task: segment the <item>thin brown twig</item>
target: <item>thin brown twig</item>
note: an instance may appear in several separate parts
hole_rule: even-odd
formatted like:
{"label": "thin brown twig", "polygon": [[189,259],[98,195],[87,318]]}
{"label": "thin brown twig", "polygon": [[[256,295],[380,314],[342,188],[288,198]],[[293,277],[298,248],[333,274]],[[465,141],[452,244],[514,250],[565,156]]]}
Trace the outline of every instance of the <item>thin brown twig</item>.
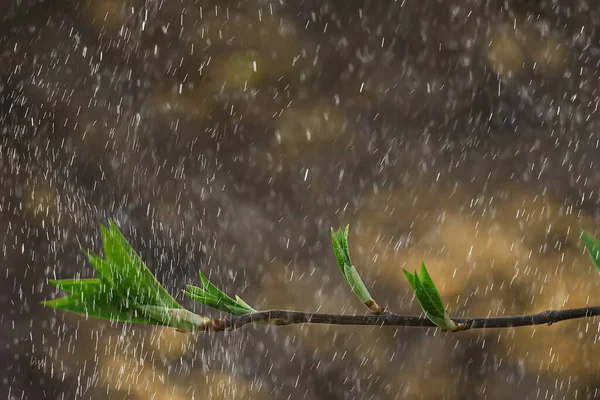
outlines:
{"label": "thin brown twig", "polygon": [[[212,320],[201,327],[200,331],[208,332],[227,331],[238,329],[248,324],[263,323],[276,325],[309,324],[354,325],[424,327],[436,327],[433,323],[424,316],[404,316],[390,313],[379,315],[349,315],[316,313],[282,310],[270,310],[238,316],[231,316],[220,319]],[[562,321],[581,318],[587,318],[600,315],[600,306],[559,310],[547,310],[539,313],[514,316],[484,317],[467,318],[463,317],[450,318],[459,325],[455,331],[461,331],[477,329],[502,328],[509,328],[545,324],[549,325]]]}

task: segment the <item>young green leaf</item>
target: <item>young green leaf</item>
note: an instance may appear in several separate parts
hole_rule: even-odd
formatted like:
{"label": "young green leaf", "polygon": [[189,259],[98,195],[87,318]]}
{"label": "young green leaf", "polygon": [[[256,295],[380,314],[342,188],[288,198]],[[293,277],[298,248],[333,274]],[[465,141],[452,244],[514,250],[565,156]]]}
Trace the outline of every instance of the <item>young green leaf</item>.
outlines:
{"label": "young green leaf", "polygon": [[160,306],[167,308],[182,308],[156,279],[113,222],[109,220],[109,229],[101,225],[104,251],[104,259],[86,252],[90,261],[94,266],[100,279],[107,283],[117,292],[131,301],[138,304]]}
{"label": "young green leaf", "polygon": [[236,302],[228,296],[209,281],[207,277],[203,274],[201,270],[198,272],[204,287],[204,290],[213,296],[219,299],[223,299],[225,301],[230,301],[231,305]]}
{"label": "young green leaf", "polygon": [[416,270],[413,274],[403,269],[405,275],[410,285],[413,290],[418,301],[427,318],[437,326],[444,330],[448,330],[452,331],[457,329],[457,325],[451,320],[445,309],[440,295],[423,263],[422,262],[420,274]]}
{"label": "young green leaf", "polygon": [[192,292],[190,292],[183,290],[183,294],[187,296],[187,297],[203,304],[209,305],[209,306],[214,308],[221,309],[222,302],[213,296],[209,294],[199,294]]}
{"label": "young green leaf", "polygon": [[192,292],[183,290],[185,291],[182,291],[185,296],[199,303],[224,312],[229,312],[223,303],[213,296],[209,294],[199,294]]}
{"label": "young green leaf", "polygon": [[344,275],[352,291],[363,303],[367,303],[369,300],[373,301],[372,297],[369,292],[354,266],[344,265]]}
{"label": "young green leaf", "polygon": [[203,283],[204,289],[191,285],[187,285],[187,291],[183,291],[184,295],[195,301],[221,311],[236,315],[240,315],[257,312],[237,295],[235,300],[234,300],[221,291],[211,283],[208,280],[200,270],[199,274]]}
{"label": "young green leaf", "polygon": [[138,255],[132,248],[113,222],[109,220],[109,228],[100,225],[102,234],[104,250],[104,258],[83,250],[88,259],[96,271],[99,279],[64,280],[50,281],[54,286],[72,295],[61,298],[43,302],[45,306],[88,316],[116,321],[160,325],[167,325],[172,319],[157,319],[141,310],[145,307],[159,306],[168,309],[181,309],[181,307],[160,284]]}
{"label": "young green leaf", "polygon": [[49,282],[59,289],[65,292],[72,294],[77,294],[89,292],[94,289],[105,284],[98,279],[66,279],[64,280],[50,280]]}
{"label": "young green leaf", "polygon": [[344,273],[344,265],[352,265],[349,252],[348,242],[349,226],[347,226],[344,231],[340,228],[336,233],[332,227],[331,230],[332,242],[335,256],[343,275]]}
{"label": "young green leaf", "polygon": [[459,329],[459,326],[453,321],[452,321],[447,313],[443,313],[445,314],[441,317],[426,315],[428,319],[441,329],[441,330],[446,331],[455,331]]}
{"label": "young green leaf", "polygon": [[242,299],[237,295],[235,295],[236,301],[237,303],[247,310],[251,312],[256,312],[256,310],[254,309]]}
{"label": "young green leaf", "polygon": [[207,296],[197,295],[191,292],[183,291],[183,294],[189,298],[201,304],[205,305],[223,312],[230,313],[236,315],[241,315],[250,313],[255,311],[244,308],[236,303],[226,303],[221,300],[214,297],[210,295]]}
{"label": "young green leaf", "polygon": [[66,291],[70,291],[75,294],[60,298],[42,302],[45,306],[86,316],[114,321],[156,325],[160,322],[146,316],[130,302],[122,298],[119,294],[115,292],[108,286],[98,280],[87,280],[82,284],[74,283],[71,279],[65,282],[61,281],[51,281],[54,285]]}
{"label": "young green leaf", "polygon": [[441,297],[430,276],[426,268],[424,263],[422,261],[421,266],[420,274],[418,275],[422,290],[423,290],[425,295],[431,302],[437,313],[443,314],[445,309]]}
{"label": "young green leaf", "polygon": [[443,316],[444,310],[437,307],[437,302],[433,299],[428,291],[423,284],[422,277],[416,274],[415,285],[415,294],[423,310],[428,317],[433,317],[442,318]]}
{"label": "young green leaf", "polygon": [[594,266],[599,274],[600,272],[600,242],[595,238],[586,232],[582,231],[581,236],[582,241],[584,242],[585,246]]}
{"label": "young green leaf", "polygon": [[186,285],[186,287],[189,292],[198,296],[207,296],[214,297],[211,295],[203,289],[192,285]]}
{"label": "young green leaf", "polygon": [[349,229],[347,225],[343,232],[340,228],[336,233],[332,227],[331,231],[332,243],[335,256],[343,276],[349,285],[353,293],[370,309],[373,314],[381,314],[384,312],[384,308],[377,303],[372,297],[351,261],[350,257],[348,241]]}
{"label": "young green leaf", "polygon": [[208,318],[194,314],[184,309],[171,309],[155,306],[146,306],[132,303],[121,297],[119,293],[113,291],[104,283],[97,279],[51,281],[56,287],[73,294],[62,298],[42,302],[46,306],[87,316],[114,321],[166,326],[186,330],[197,330],[203,325],[210,321]]}
{"label": "young green leaf", "polygon": [[248,314],[254,312],[249,310],[243,307],[241,307],[237,305],[226,305],[225,307],[228,309],[229,313],[233,314],[234,315],[243,315]]}
{"label": "young green leaf", "polygon": [[236,311],[241,313],[241,310],[245,310],[241,314],[246,314],[252,312],[257,312],[255,310],[242,300],[236,294],[236,300],[233,299],[226,294],[209,281],[205,275],[199,270],[199,274],[204,287],[204,291],[207,292],[215,298],[222,307],[214,307],[224,311],[230,310],[233,308],[240,309]]}
{"label": "young green leaf", "polygon": [[[415,276],[405,269],[403,267],[403,271],[409,284],[414,292],[415,290],[415,286],[414,279],[415,281]],[[416,276],[416,271],[415,274]]]}

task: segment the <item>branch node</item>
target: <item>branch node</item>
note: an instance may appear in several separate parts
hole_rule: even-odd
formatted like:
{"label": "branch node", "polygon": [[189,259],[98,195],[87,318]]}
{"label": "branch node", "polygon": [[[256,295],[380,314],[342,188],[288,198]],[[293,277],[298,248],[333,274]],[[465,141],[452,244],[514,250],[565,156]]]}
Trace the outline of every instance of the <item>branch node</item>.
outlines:
{"label": "branch node", "polygon": [[471,327],[465,323],[459,323],[455,321],[453,321],[456,325],[456,327],[452,332],[464,331],[469,329]]}
{"label": "branch node", "polygon": [[382,306],[372,299],[367,299],[369,300],[364,301],[364,303],[370,310],[372,314],[376,315],[380,315],[385,313],[385,307]]}
{"label": "branch node", "polygon": [[220,319],[211,320],[205,327],[206,331],[210,331],[214,332],[225,331],[227,328],[226,324],[224,320],[225,319],[218,318]]}

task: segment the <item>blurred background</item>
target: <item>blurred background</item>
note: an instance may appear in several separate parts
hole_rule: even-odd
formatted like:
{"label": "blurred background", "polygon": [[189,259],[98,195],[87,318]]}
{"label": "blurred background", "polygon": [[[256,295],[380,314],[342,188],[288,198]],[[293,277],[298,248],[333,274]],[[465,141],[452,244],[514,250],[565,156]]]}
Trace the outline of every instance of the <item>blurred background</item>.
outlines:
{"label": "blurred background", "polygon": [[278,308],[339,313],[366,313],[341,277],[330,246],[329,228],[349,224],[352,258],[375,298],[395,313],[420,314],[401,270],[425,261],[453,316],[507,315],[600,304],[600,281],[578,239],[581,228],[598,235],[600,175],[600,113],[600,4],[591,0],[236,0],[5,0],[0,6],[0,130],[0,396],[5,399],[587,399],[600,398],[599,319],[583,319],[546,326],[445,334],[433,329],[311,326],[251,327],[221,335],[186,335],[167,329],[112,323],[44,309],[38,302],[60,296],[47,279],[94,276],[91,267],[81,256],[80,247],[101,251],[99,224],[113,218],[166,288],[188,308],[214,316],[180,295],[186,283],[199,285],[198,268],[230,294],[238,294],[257,309]]}

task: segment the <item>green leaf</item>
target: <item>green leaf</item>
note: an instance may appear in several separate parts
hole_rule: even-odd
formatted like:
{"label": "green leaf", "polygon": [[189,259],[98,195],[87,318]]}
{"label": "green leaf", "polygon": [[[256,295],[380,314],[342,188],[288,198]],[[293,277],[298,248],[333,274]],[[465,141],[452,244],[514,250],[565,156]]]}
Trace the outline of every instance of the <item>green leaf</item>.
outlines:
{"label": "green leaf", "polygon": [[437,326],[444,330],[448,330],[452,331],[457,329],[457,326],[450,318],[444,307],[442,299],[429,274],[423,262],[421,265],[420,275],[416,271],[412,274],[403,268],[404,273],[426,317]]}
{"label": "green leaf", "polygon": [[230,302],[216,297],[206,292],[202,294],[195,290],[196,289],[203,290],[196,287],[193,291],[183,291],[183,294],[189,298],[199,303],[224,312],[236,315],[241,315],[251,313],[257,311],[242,301],[242,303],[234,301]]}
{"label": "green leaf", "polygon": [[204,288],[205,291],[217,298],[223,298],[225,301],[230,300],[232,304],[236,302],[219,289],[207,279],[207,277],[203,274],[201,270],[200,269],[199,274],[199,275],[203,284]]}
{"label": "green leaf", "polygon": [[428,317],[431,316],[440,318],[443,317],[443,310],[441,311],[436,307],[436,303],[431,298],[428,292],[424,287],[422,282],[418,274],[415,280],[415,294],[423,310]]}
{"label": "green leaf", "polygon": [[[157,280],[115,225],[110,220],[108,228],[101,226],[105,259],[84,250],[82,250],[95,269],[99,279],[75,279],[50,281],[55,287],[72,294],[70,296],[43,302],[44,305],[65,311],[108,320],[168,326],[188,330],[194,330],[211,321],[206,317],[194,314],[182,308]],[[197,294],[205,294],[209,301],[218,301],[205,290],[189,286],[190,290]]]}
{"label": "green leaf", "polygon": [[438,314],[443,314],[445,309],[441,297],[430,276],[428,273],[424,263],[422,261],[421,265],[421,269],[419,279],[421,286],[425,293],[428,299],[432,302],[435,309]]}
{"label": "green leaf", "polygon": [[357,271],[351,261],[348,242],[349,226],[346,226],[343,232],[340,228],[337,232],[331,227],[332,245],[337,262],[344,278],[350,286],[352,292],[375,314],[382,314],[385,309],[373,299]]}
{"label": "green leaf", "polygon": [[237,304],[223,302],[223,300],[215,297],[209,294],[207,295],[197,295],[193,293],[184,291],[184,295],[193,300],[201,304],[206,305],[217,310],[228,313],[230,312],[229,307],[233,307]]}
{"label": "green leaf", "polygon": [[159,306],[167,308],[182,308],[156,279],[113,222],[109,220],[109,229],[101,225],[105,259],[84,251],[102,281],[109,285],[123,297],[137,304]]}
{"label": "green leaf", "polygon": [[88,292],[101,285],[105,285],[98,279],[66,279],[64,280],[50,280],[49,282],[59,289],[68,293],[73,294],[78,294]]}
{"label": "green leaf", "polygon": [[[415,290],[415,286],[414,279],[415,281],[415,276],[405,269],[403,267],[403,271],[413,291]],[[415,274],[416,276],[416,273]]]}
{"label": "green leaf", "polygon": [[209,296],[214,297],[211,295],[203,289],[196,286],[190,285],[186,285],[186,287],[189,292],[198,296]]}
{"label": "green leaf", "polygon": [[235,295],[236,302],[242,306],[247,310],[251,312],[256,312],[256,310],[254,309],[242,299],[237,295]]}
{"label": "green leaf", "polygon": [[[62,289],[64,287],[66,291],[71,290],[76,294],[56,299],[42,302],[45,306],[82,315],[113,321],[126,322],[157,325],[159,322],[146,316],[130,302],[124,299],[117,293],[111,290],[109,286],[97,280],[88,280],[83,284],[79,285],[72,280],[64,281],[53,281],[54,285]],[[89,281],[97,281],[93,283]]]}
{"label": "green leaf", "polygon": [[101,281],[107,285],[112,287],[113,285],[110,272],[111,267],[108,261],[84,249],[81,249],[82,253],[86,256],[88,260],[93,267]]}
{"label": "green leaf", "polygon": [[359,299],[364,302],[372,298],[369,292],[364,283],[360,277],[355,267],[350,265],[344,265],[344,275],[350,287],[352,292],[356,294]]}
{"label": "green leaf", "polygon": [[[62,290],[69,291],[76,294],[58,299],[42,302],[46,306],[82,315],[114,321],[146,324],[167,326],[179,329],[192,331],[197,330],[210,321],[210,319],[181,308],[174,309],[157,306],[138,305],[123,299],[119,293],[112,291],[108,285],[97,279],[51,281],[54,285]],[[248,312],[240,308],[230,307],[239,315]],[[224,311],[230,312],[226,307]]]}
{"label": "green leaf", "polygon": [[582,231],[581,238],[584,243],[592,262],[598,273],[600,273],[600,242],[595,238],[586,232]]}
{"label": "green leaf", "polygon": [[441,329],[445,331],[456,331],[458,328],[457,324],[453,321],[452,321],[447,313],[443,313],[445,314],[441,317],[427,316],[428,319]]}
{"label": "green leaf", "polygon": [[49,281],[56,287],[73,295],[43,302],[44,305],[58,309],[83,315],[114,321],[146,324],[167,326],[180,329],[191,330],[198,329],[201,324],[206,323],[209,319],[179,308],[175,309],[154,306],[140,305],[130,301],[111,289],[109,285],[98,279],[84,279],[80,280],[67,280]]}
{"label": "green leaf", "polygon": [[344,275],[344,265],[352,265],[349,252],[348,243],[349,226],[347,226],[344,231],[338,228],[337,234],[332,227],[331,230],[332,242],[335,256],[339,266]]}
{"label": "green leaf", "polygon": [[225,306],[231,314],[236,315],[243,315],[248,314],[253,312],[243,307],[231,305],[225,305]]}
{"label": "green leaf", "polygon": [[[199,273],[204,289],[197,288],[188,286],[188,290],[193,293],[195,293],[195,297],[187,296],[201,303],[225,312],[231,312],[232,314],[239,315],[246,314],[257,311],[243,301],[239,296],[236,296],[237,301],[233,299],[219,289],[206,278],[206,277],[200,270]],[[201,289],[204,293],[199,292]]]}
{"label": "green leaf", "polygon": [[227,308],[216,298],[209,294],[205,295],[198,294],[184,290],[182,291],[185,296],[201,304],[226,312],[228,312]]}

